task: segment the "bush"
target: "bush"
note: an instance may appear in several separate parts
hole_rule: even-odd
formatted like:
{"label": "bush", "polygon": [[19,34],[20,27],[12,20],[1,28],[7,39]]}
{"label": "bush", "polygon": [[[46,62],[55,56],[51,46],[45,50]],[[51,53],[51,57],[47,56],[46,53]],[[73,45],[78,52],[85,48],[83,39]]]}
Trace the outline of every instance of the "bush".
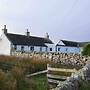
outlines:
{"label": "bush", "polygon": [[82,55],[89,56],[90,56],[90,44],[88,44],[83,47]]}

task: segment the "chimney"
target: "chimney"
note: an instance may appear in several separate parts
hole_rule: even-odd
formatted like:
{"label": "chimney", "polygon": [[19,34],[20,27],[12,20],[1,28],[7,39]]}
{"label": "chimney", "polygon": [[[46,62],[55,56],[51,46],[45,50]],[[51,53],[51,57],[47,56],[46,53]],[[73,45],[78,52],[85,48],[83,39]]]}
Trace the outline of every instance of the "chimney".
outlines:
{"label": "chimney", "polygon": [[49,35],[50,34],[46,33],[45,38],[49,39]]}
{"label": "chimney", "polygon": [[30,33],[27,28],[26,36],[30,37],[28,36],[30,36]]}
{"label": "chimney", "polygon": [[4,29],[2,29],[5,35],[6,34],[7,34],[6,24],[5,26],[4,24]]}

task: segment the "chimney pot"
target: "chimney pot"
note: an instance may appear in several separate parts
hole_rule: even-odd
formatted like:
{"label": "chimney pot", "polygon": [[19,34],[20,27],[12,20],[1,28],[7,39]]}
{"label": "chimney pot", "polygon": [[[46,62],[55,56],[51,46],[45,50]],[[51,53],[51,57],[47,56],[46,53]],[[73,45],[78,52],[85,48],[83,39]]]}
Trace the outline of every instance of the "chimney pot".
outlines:
{"label": "chimney pot", "polygon": [[4,29],[6,29],[6,25],[4,25]]}
{"label": "chimney pot", "polygon": [[46,33],[45,38],[49,39],[49,35],[50,34]]}
{"label": "chimney pot", "polygon": [[28,28],[26,34],[28,36],[30,36],[30,31],[29,33]]}
{"label": "chimney pot", "polygon": [[5,26],[4,24],[4,29],[2,29],[5,35],[6,34],[7,34],[6,24]]}

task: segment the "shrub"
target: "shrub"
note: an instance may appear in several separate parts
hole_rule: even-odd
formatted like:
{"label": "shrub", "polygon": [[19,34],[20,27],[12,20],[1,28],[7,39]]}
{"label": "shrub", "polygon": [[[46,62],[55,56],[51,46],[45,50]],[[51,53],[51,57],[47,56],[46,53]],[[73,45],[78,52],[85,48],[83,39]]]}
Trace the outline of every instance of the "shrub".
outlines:
{"label": "shrub", "polygon": [[83,47],[82,55],[90,56],[90,44],[88,44]]}

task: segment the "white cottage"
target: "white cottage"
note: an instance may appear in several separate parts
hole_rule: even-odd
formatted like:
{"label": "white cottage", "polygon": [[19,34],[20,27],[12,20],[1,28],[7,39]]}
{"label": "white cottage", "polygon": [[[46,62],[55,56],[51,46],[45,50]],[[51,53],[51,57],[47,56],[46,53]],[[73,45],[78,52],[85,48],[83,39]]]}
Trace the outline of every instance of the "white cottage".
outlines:
{"label": "white cottage", "polygon": [[56,51],[62,53],[81,53],[80,44],[80,43],[72,41],[62,40],[60,40],[56,45]]}
{"label": "white cottage", "polygon": [[21,53],[26,52],[34,52],[32,51],[39,52],[52,52],[53,50],[52,45],[54,45],[52,41],[49,39],[49,35],[47,33],[45,38],[41,37],[30,36],[30,31],[29,33],[27,29],[26,35],[15,34],[9,33],[7,32],[6,25],[4,25],[4,29],[2,29],[3,33],[0,38],[0,54],[9,55],[10,55],[14,52],[23,52]]}

